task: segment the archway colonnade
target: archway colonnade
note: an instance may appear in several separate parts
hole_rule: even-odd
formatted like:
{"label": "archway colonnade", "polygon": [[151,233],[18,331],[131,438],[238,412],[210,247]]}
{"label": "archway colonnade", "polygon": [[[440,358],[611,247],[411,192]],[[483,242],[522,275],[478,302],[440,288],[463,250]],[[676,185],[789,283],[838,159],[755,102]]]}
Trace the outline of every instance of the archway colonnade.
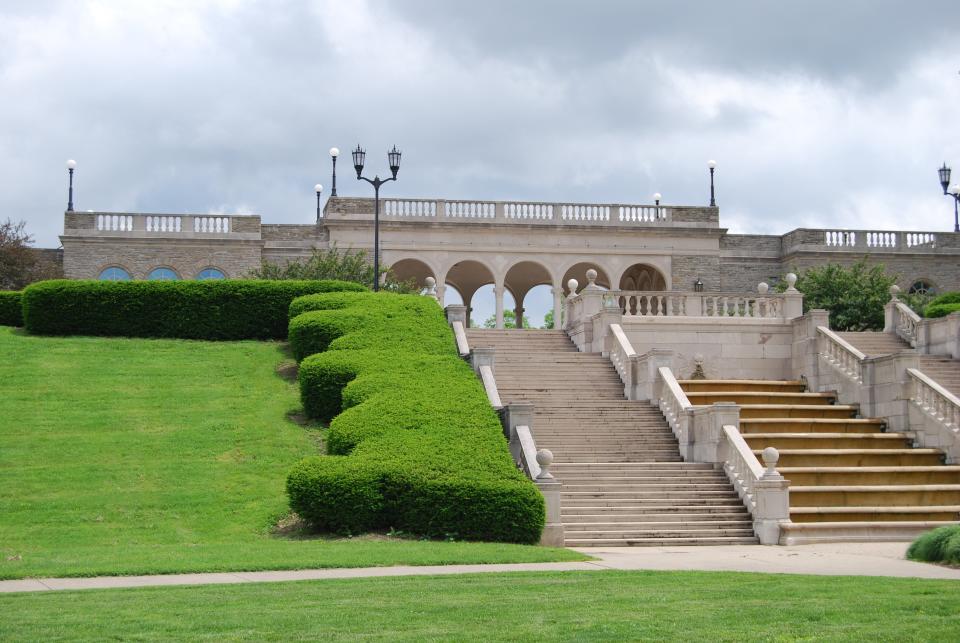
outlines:
{"label": "archway colonnade", "polygon": [[415,257],[405,253],[384,253],[384,262],[388,264],[394,278],[401,281],[414,280],[417,285],[424,286],[427,276],[436,279],[437,294],[441,304],[447,303],[448,291],[455,289],[468,309],[468,321],[473,307],[474,297],[483,287],[493,285],[495,328],[504,328],[507,295],[511,296],[514,303],[512,310],[518,328],[523,326],[525,297],[536,287],[548,286],[552,295],[553,328],[561,328],[564,298],[569,294],[567,285],[570,279],[576,279],[580,289],[587,284],[586,272],[591,269],[597,272],[596,285],[606,289],[633,290],[660,291],[670,289],[669,258],[659,260],[655,258],[620,266],[582,259],[543,261],[536,258],[516,258],[510,262],[504,255],[466,256],[460,259],[430,256],[426,253],[418,253]]}

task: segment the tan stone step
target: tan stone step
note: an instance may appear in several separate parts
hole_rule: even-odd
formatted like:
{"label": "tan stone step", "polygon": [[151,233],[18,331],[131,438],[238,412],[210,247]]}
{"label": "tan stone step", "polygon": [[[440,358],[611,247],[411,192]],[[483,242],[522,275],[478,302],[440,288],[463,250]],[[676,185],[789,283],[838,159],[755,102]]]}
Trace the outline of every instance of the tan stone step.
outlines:
{"label": "tan stone step", "polygon": [[743,405],[811,405],[815,406],[832,405],[835,396],[831,393],[765,392],[756,392],[726,391],[722,392],[711,391],[707,392],[691,392],[686,394],[691,404],[696,406],[709,405],[719,402],[728,402]]}
{"label": "tan stone step", "polygon": [[790,450],[805,449],[879,449],[902,448],[912,445],[912,439],[904,433],[750,433],[742,436],[753,451],[761,451],[767,447]]}
{"label": "tan stone step", "polygon": [[[942,464],[944,457],[943,452],[937,449],[903,449],[779,449],[780,457],[778,467],[836,467],[859,466],[929,466]],[[753,450],[759,460],[763,450]]]}
{"label": "tan stone step", "polygon": [[858,407],[853,405],[769,405],[760,404],[756,405],[740,405],[740,417],[748,419],[761,418],[851,418],[857,415]]}
{"label": "tan stone step", "polygon": [[887,466],[865,467],[779,467],[778,471],[795,486],[829,485],[935,484],[960,484],[960,466],[944,466]]}
{"label": "tan stone step", "polygon": [[752,520],[745,508],[741,511],[725,511],[721,509],[710,513],[705,512],[699,513],[689,511],[669,513],[661,512],[638,513],[620,512],[607,512],[574,514],[562,513],[562,521],[564,525],[617,523],[636,524],[653,523],[657,524],[674,523],[689,523],[726,524]]}
{"label": "tan stone step", "polygon": [[872,419],[846,418],[754,418],[752,419],[741,419],[739,428],[742,434],[757,433],[864,433],[882,432],[886,424],[884,420]]}
{"label": "tan stone step", "polygon": [[854,507],[832,506],[790,507],[791,521],[804,523],[811,522],[859,522],[882,521],[925,521],[929,520],[946,521],[960,521],[960,505],[927,505],[921,506],[911,505],[899,506],[883,505],[881,506],[858,506]]}
{"label": "tan stone step", "polygon": [[687,393],[704,391],[708,392],[731,391],[776,392],[792,392],[799,393],[804,392],[805,386],[803,382],[794,380],[781,381],[767,380],[677,380],[681,387]]}
{"label": "tan stone step", "polygon": [[611,547],[620,546],[629,547],[652,546],[700,546],[746,544],[757,544],[759,540],[755,537],[751,538],[743,537],[703,537],[658,537],[639,539],[624,539],[608,538],[586,539],[567,539],[564,545],[568,547]]}
{"label": "tan stone step", "polygon": [[789,523],[781,526],[781,544],[794,545],[830,542],[871,542],[912,541],[921,534],[940,526],[954,524],[953,521],[918,520],[916,521],[875,521],[853,522],[823,522]]}
{"label": "tan stone step", "polygon": [[790,498],[791,508],[815,506],[841,506],[850,509],[859,506],[908,506],[953,505],[960,504],[960,484],[932,484],[928,485],[846,485],[824,486],[790,486]]}

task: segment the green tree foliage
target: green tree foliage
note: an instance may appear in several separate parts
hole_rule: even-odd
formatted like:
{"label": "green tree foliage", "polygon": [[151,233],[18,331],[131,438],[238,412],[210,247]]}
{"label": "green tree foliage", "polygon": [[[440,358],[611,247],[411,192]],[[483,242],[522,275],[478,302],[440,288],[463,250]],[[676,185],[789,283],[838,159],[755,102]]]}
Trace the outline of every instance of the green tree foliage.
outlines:
{"label": "green tree foliage", "polygon": [[[515,310],[504,310],[503,316],[504,318],[504,328],[509,329],[517,329]],[[483,327],[492,329],[496,327],[496,320],[495,315],[491,315],[488,319],[483,322]],[[530,328],[530,323],[527,316],[523,316],[522,320],[524,328]]]}
{"label": "green tree foliage", "polygon": [[[260,268],[251,272],[248,276],[255,279],[276,280],[335,280],[353,282],[369,286],[373,283],[374,271],[371,258],[366,250],[340,250],[334,243],[329,249],[313,249],[310,258],[297,260],[284,264],[278,264],[267,261],[262,261]],[[385,275],[383,289],[401,293],[414,293],[420,290],[414,280],[398,281],[390,272],[389,267],[381,267],[381,279]]]}
{"label": "green tree foliage", "polygon": [[827,309],[830,313],[830,329],[845,331],[882,330],[884,325],[884,305],[890,300],[889,289],[897,279],[887,274],[883,265],[868,266],[865,261],[859,261],[848,268],[838,264],[828,264],[808,269],[799,275],[796,288],[804,294],[804,312],[813,309]]}
{"label": "green tree foliage", "polygon": [[62,271],[57,265],[40,260],[37,252],[30,247],[33,241],[33,237],[25,232],[26,223],[22,221],[15,223],[8,218],[6,222],[0,223],[0,290],[19,290],[31,283],[47,279],[54,279],[62,277]]}
{"label": "green tree foliage", "polygon": [[544,322],[541,328],[544,329],[553,329],[554,325],[554,312],[552,308],[545,314],[544,318]]}

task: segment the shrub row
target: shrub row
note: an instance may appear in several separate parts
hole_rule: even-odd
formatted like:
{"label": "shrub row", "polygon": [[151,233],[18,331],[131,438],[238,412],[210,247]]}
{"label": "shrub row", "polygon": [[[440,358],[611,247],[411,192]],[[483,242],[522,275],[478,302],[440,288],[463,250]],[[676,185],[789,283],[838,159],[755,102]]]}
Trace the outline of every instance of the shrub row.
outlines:
{"label": "shrub row", "polygon": [[28,332],[45,335],[87,335],[176,338],[214,340],[265,339],[285,337],[287,330],[287,312],[292,299],[306,294],[337,291],[364,291],[364,287],[355,283],[336,281],[278,281],[244,280],[176,281],[127,281],[123,282],[57,280],[36,283],[23,290],[23,321]]}
{"label": "shrub row", "polygon": [[21,292],[17,291],[0,291],[0,325],[13,326],[23,326],[23,319],[21,305]]}
{"label": "shrub row", "polygon": [[456,356],[453,337],[436,302],[425,297],[379,293],[333,293],[300,298],[291,304],[290,341],[297,356],[309,355],[300,363],[299,378],[302,401],[308,416],[331,422],[326,441],[328,455],[305,458],[289,474],[287,484],[291,507],[318,529],[342,533],[357,533],[390,527],[425,536],[537,543],[544,524],[544,502],[537,488],[518,471],[512,461],[498,419],[470,367]]}
{"label": "shrub row", "polygon": [[954,312],[960,311],[960,303],[945,303],[943,304],[932,304],[927,306],[924,311],[924,316],[927,318],[937,318],[946,316]]}
{"label": "shrub row", "polygon": [[950,525],[937,528],[918,537],[910,546],[907,551],[906,557],[911,560],[960,565],[960,525]]}

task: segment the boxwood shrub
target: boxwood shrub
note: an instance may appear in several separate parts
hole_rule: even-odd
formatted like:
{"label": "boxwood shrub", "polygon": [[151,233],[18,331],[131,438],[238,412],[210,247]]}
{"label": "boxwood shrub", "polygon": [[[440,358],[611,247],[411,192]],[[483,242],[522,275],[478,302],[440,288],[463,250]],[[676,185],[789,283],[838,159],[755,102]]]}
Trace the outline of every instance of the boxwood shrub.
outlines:
{"label": "boxwood shrub", "polygon": [[0,291],[0,325],[13,326],[23,326],[23,321],[21,305],[21,292],[17,291]]}
{"label": "boxwood shrub", "polygon": [[924,311],[924,316],[927,318],[937,318],[946,316],[954,312],[960,311],[960,303],[944,303],[940,304],[929,304]]}
{"label": "boxwood shrub", "polygon": [[127,281],[123,282],[55,280],[30,285],[23,292],[23,316],[26,329],[31,333],[47,335],[87,335],[176,338],[215,340],[262,339],[286,337],[288,308],[292,300],[305,294],[336,291],[364,291],[364,287],[355,283],[336,281],[277,281],[255,280],[165,281]]}
{"label": "boxwood shrub", "polygon": [[390,527],[423,536],[537,543],[544,524],[544,503],[538,489],[513,465],[498,418],[469,366],[457,357],[453,338],[436,303],[426,297],[380,293],[333,293],[300,298],[291,304],[290,340],[296,354],[303,357],[299,372],[301,397],[308,416],[331,422],[326,441],[327,455],[303,459],[289,475],[287,486],[292,508],[317,528],[340,533],[354,533]]}
{"label": "boxwood shrub", "polygon": [[950,525],[940,527],[919,536],[908,548],[906,555],[907,559],[929,562],[942,563],[952,565],[960,565],[960,525]]}

